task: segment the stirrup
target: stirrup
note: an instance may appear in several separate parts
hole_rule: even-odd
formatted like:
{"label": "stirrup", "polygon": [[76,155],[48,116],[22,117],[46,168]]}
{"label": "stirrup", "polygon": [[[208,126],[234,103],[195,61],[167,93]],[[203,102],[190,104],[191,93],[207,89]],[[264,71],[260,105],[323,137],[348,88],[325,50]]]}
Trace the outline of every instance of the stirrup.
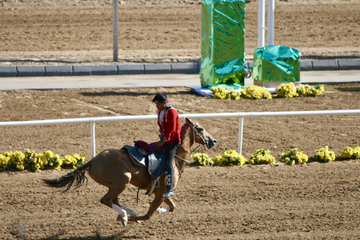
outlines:
{"label": "stirrup", "polygon": [[175,196],[175,193],[172,191],[170,191],[165,193],[160,197],[165,198],[169,198]]}

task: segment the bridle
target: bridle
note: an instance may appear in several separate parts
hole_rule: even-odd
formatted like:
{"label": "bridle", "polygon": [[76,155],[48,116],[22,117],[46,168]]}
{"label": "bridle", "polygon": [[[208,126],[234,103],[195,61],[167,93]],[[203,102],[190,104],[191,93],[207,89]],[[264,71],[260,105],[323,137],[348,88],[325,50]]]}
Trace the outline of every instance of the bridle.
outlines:
{"label": "bridle", "polygon": [[[207,141],[204,138],[198,131],[196,128],[196,127],[198,123],[199,122],[195,122],[195,124],[187,123],[191,126],[193,133],[193,144],[195,144],[196,135],[200,137],[204,144],[203,145],[199,145],[194,149],[191,151],[182,146],[180,146],[182,149],[190,155],[195,152],[197,152],[202,148],[203,148]],[[181,174],[184,172],[183,167],[182,169],[176,160],[175,163],[179,170],[180,174],[179,178],[181,178]],[[180,157],[177,155],[174,156],[179,159],[186,162],[187,163],[189,163],[189,161],[185,159]]]}
{"label": "bridle", "polygon": [[200,137],[203,142],[203,145],[201,145],[197,146],[193,151],[190,152],[192,153],[196,151],[198,151],[202,148],[207,144],[207,142],[203,136],[198,131],[195,127],[196,127],[198,123],[196,121],[194,125],[190,124],[193,130],[193,133],[195,133],[194,136],[194,140],[193,144],[195,144],[195,134]]}

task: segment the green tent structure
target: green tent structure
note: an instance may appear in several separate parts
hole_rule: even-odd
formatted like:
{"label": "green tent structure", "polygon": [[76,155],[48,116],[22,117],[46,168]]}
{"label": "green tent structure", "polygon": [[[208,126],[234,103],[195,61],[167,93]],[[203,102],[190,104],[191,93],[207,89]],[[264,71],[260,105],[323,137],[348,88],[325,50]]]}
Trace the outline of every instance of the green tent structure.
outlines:
{"label": "green tent structure", "polygon": [[245,0],[202,0],[202,25],[201,48],[201,60],[200,79],[202,88],[211,88],[212,86],[225,85],[236,89],[241,88],[244,84],[244,78],[249,75],[249,71],[245,66],[245,53],[244,49],[245,31]]}

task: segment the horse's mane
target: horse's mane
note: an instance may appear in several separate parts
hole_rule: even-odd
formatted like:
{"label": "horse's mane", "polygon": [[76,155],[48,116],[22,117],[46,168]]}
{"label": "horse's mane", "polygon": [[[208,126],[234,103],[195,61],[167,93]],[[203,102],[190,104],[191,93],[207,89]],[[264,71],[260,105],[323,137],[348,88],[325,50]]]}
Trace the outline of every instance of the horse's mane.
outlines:
{"label": "horse's mane", "polygon": [[190,123],[186,122],[182,127],[181,132],[181,138],[182,142],[184,141],[186,137],[188,137],[187,133],[187,129],[188,129]]}

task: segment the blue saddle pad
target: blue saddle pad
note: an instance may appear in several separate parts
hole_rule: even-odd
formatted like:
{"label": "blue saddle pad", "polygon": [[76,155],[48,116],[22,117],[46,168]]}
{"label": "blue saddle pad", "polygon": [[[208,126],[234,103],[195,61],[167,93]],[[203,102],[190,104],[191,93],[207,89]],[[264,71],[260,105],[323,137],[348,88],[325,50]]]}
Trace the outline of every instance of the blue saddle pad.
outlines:
{"label": "blue saddle pad", "polygon": [[[126,148],[128,152],[130,157],[136,165],[141,166],[147,167],[150,175],[156,178],[162,175],[165,171],[165,164],[166,166],[165,160],[164,151],[159,152],[155,153],[146,151],[145,150],[141,148],[127,145],[123,146]],[[146,152],[146,154],[141,153]]]}

